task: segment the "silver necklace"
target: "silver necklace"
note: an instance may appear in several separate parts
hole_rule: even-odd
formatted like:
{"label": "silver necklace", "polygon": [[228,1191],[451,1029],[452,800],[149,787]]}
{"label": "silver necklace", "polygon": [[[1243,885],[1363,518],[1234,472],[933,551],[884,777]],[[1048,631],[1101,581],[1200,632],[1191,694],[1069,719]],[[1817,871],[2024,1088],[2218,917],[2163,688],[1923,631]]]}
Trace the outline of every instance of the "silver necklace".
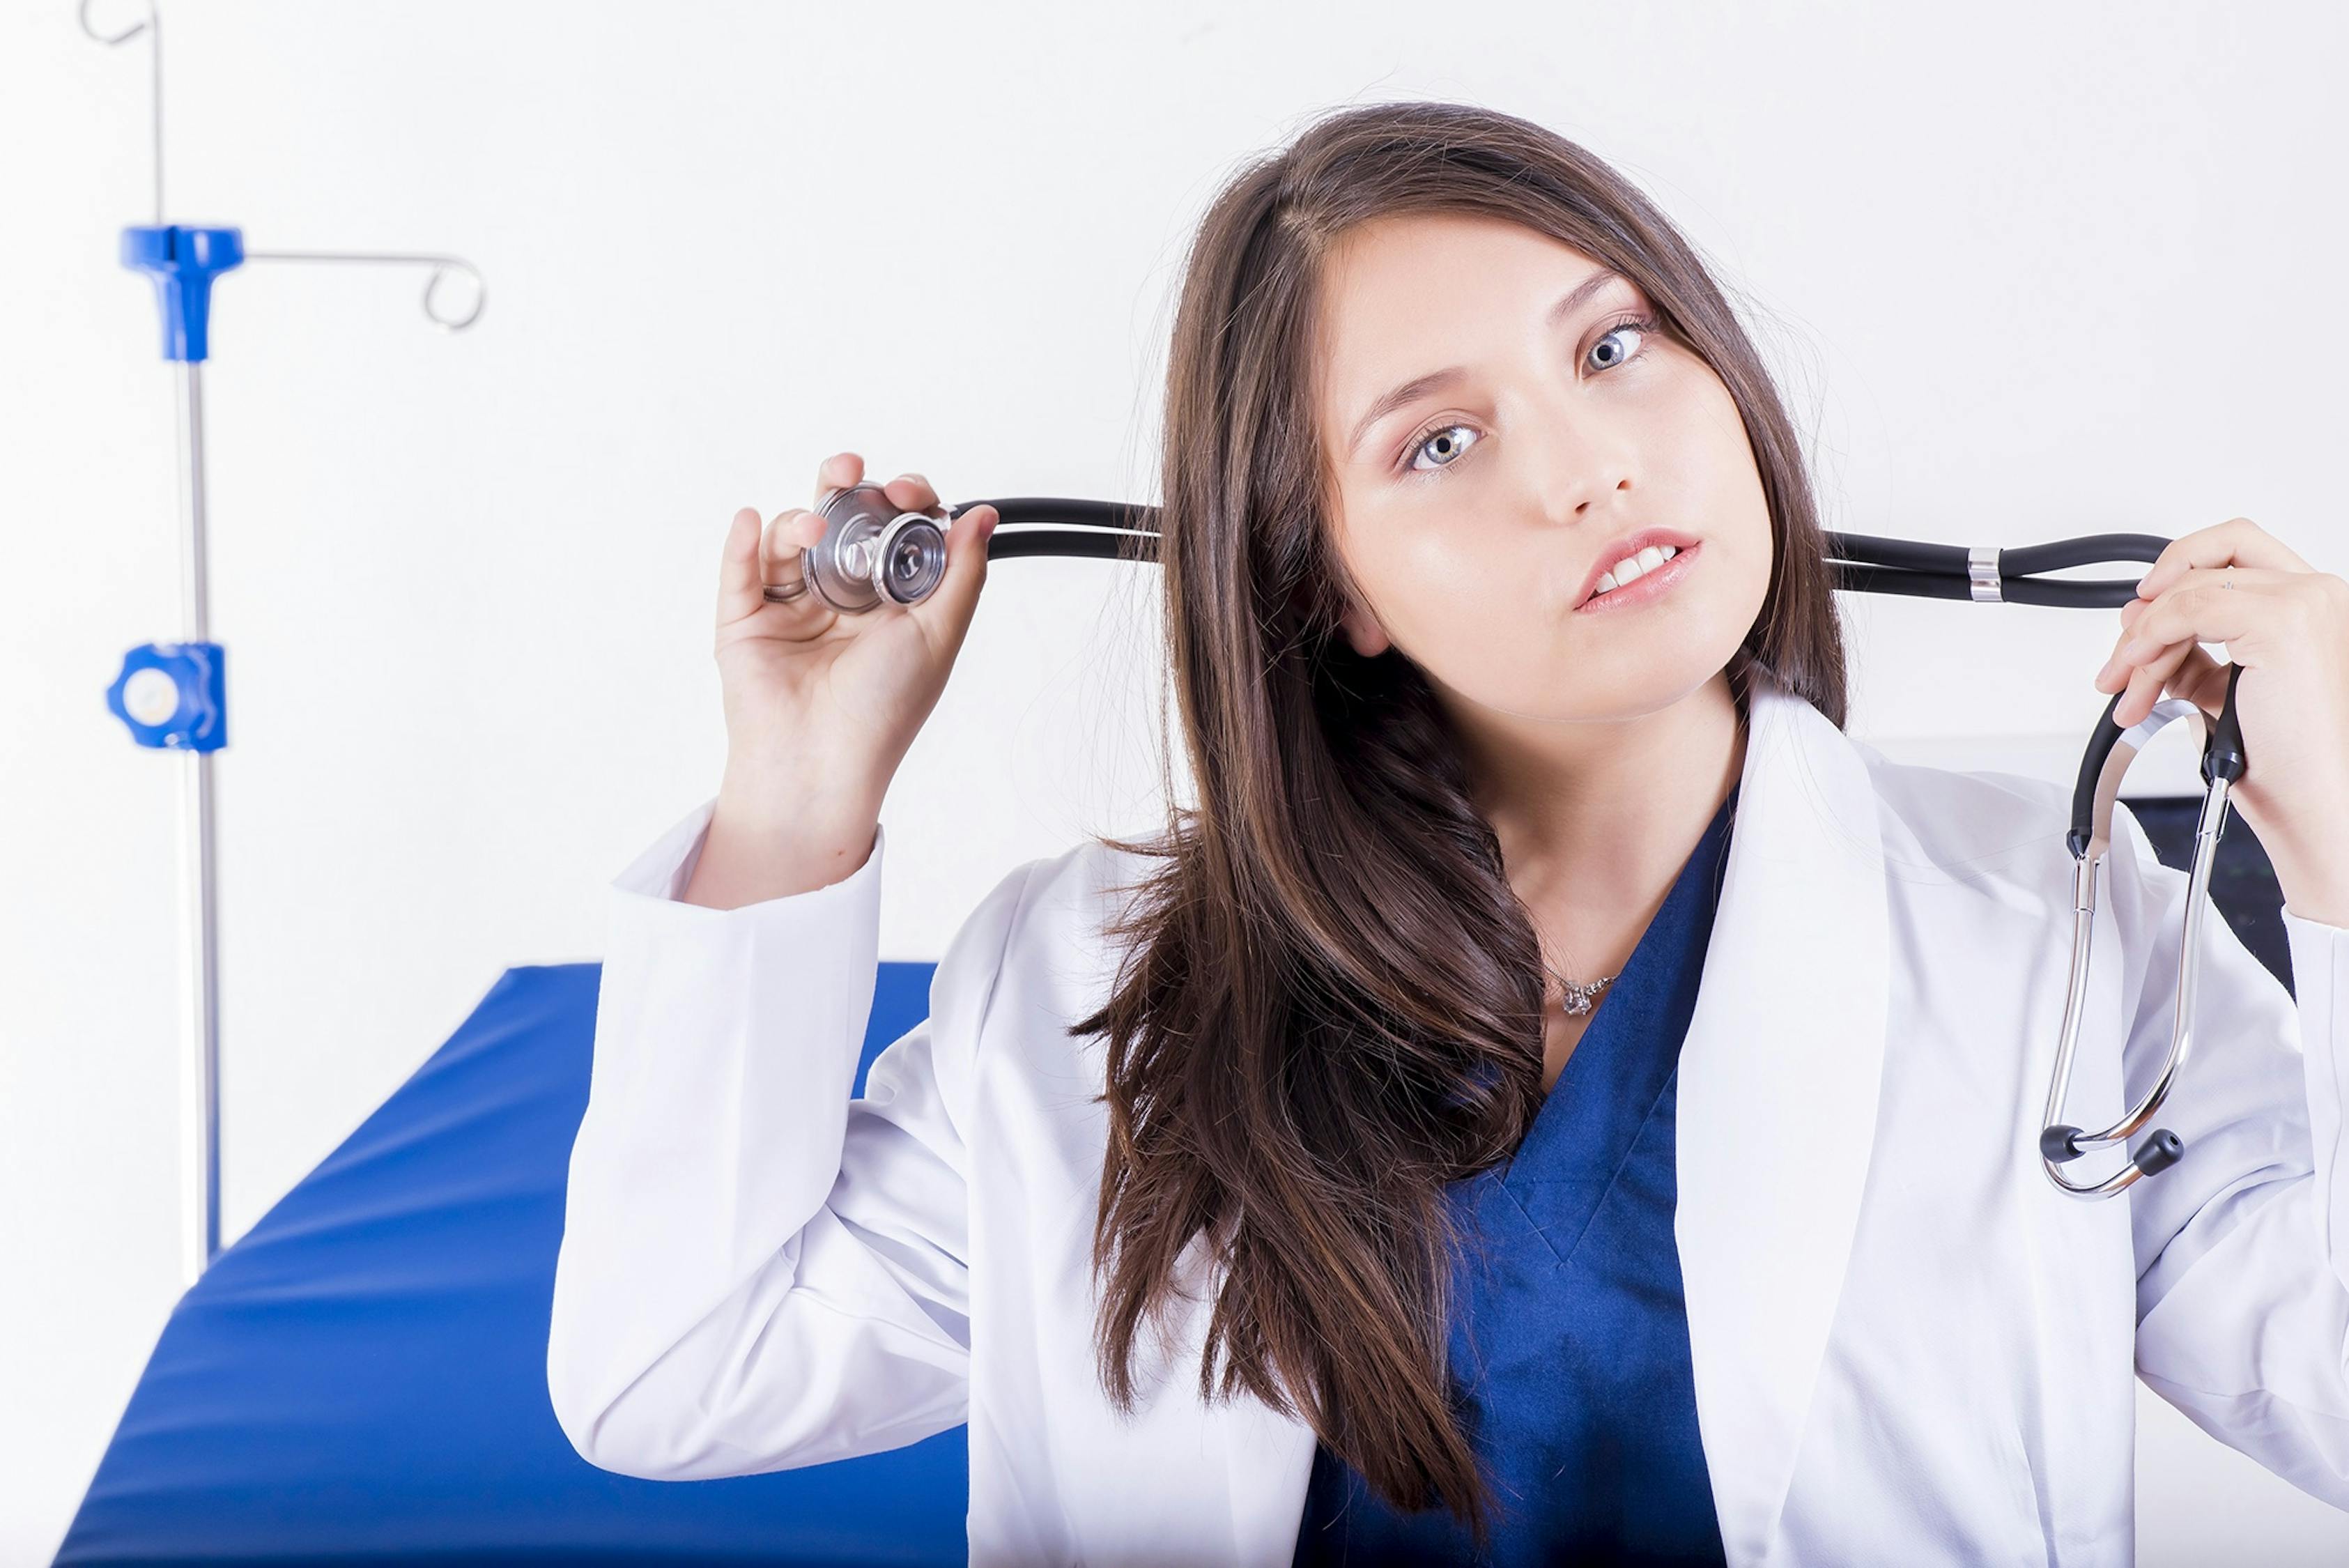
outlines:
{"label": "silver necklace", "polygon": [[1579,1017],[1591,1012],[1597,993],[1618,975],[1606,976],[1587,984],[1578,985],[1553,968],[1547,971],[1558,981],[1564,991],[1563,1008],[1568,1016]]}

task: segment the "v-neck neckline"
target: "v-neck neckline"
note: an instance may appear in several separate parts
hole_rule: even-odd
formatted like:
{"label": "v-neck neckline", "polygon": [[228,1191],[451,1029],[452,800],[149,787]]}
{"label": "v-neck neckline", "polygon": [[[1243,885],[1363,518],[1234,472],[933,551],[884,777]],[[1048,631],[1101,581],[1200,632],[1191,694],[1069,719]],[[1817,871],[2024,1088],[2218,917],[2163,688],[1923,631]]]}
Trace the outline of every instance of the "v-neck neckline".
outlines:
{"label": "v-neck neckline", "polygon": [[1682,980],[1702,968],[1704,944],[1699,927],[1708,936],[1739,791],[1733,784],[1619,975],[1606,991],[1519,1146],[1506,1164],[1489,1173],[1513,1190],[1560,1182],[1581,1182],[1619,1168],[1671,1083],[1686,1023]]}

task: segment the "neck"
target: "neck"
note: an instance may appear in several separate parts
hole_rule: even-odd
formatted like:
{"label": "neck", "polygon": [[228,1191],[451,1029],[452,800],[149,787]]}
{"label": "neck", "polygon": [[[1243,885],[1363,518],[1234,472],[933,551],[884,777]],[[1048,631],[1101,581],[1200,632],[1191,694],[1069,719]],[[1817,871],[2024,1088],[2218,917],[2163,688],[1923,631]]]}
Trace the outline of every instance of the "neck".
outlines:
{"label": "neck", "polygon": [[1530,721],[1485,710],[1454,713],[1466,743],[1478,803],[1499,840],[1509,882],[1529,907],[1652,912],[1744,771],[1746,726],[1723,671],[1668,705],[1632,717],[1558,722]]}

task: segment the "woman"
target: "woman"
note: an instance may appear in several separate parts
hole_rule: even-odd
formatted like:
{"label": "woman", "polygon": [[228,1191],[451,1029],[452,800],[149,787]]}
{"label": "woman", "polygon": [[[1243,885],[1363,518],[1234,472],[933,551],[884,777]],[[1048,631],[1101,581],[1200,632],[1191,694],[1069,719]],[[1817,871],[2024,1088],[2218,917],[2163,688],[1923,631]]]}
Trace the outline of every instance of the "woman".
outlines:
{"label": "woman", "polygon": [[[2035,1142],[2062,1009],[2072,911],[2066,789],[2022,777],[1900,766],[1845,735],[1845,657],[1799,445],[1761,361],[1689,244],[1613,170],[1536,125],[1466,106],[1413,102],[1339,111],[1232,182],[1204,220],[1185,277],[1170,367],[1162,503],[1169,654],[1197,802],[1150,844],[1100,840],[1015,868],[979,903],[936,968],[928,1021],[892,1044],[848,1097],[874,985],[884,792],[944,683],[986,580],[987,510],[957,520],[938,593],[912,609],[840,618],[810,596],[770,603],[822,526],[811,511],[738,514],[726,545],[717,632],[730,749],[721,786],[616,881],[590,1104],[574,1154],[548,1362],[554,1408],[579,1452],[607,1469],[678,1480],[758,1472],[874,1452],[968,1421],[974,1563],[2129,1561],[2135,1369],[2201,1425],[2312,1492],[2349,1507],[2349,1169],[2338,1154],[2349,1044],[2349,844],[2330,802],[2349,780],[2349,591],[2242,519],[2181,538],[2151,571],[2098,685],[2134,723],[2167,689],[2215,710],[2225,675],[2196,642],[2230,643],[2251,770],[2234,797],[2283,880],[2298,1004],[2218,921],[2207,928],[2197,1054],[2170,1107],[2184,1158],[2116,1203],[2068,1200],[2041,1173]],[[2072,1102],[2085,1121],[2139,1093],[2168,1044],[2186,888],[2119,811]],[[820,469],[817,491],[863,477],[847,452]],[[936,504],[926,478],[888,483],[899,505]]]}

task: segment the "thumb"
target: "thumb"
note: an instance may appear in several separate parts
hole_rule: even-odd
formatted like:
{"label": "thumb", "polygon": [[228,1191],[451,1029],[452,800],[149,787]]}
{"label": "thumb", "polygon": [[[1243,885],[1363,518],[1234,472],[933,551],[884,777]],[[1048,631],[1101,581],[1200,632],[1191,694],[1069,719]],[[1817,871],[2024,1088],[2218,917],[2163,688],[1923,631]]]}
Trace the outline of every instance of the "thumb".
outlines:
{"label": "thumb", "polygon": [[956,516],[947,528],[947,563],[941,583],[933,598],[945,614],[957,639],[968,627],[987,576],[988,566],[987,546],[1000,518],[996,507],[983,504]]}

